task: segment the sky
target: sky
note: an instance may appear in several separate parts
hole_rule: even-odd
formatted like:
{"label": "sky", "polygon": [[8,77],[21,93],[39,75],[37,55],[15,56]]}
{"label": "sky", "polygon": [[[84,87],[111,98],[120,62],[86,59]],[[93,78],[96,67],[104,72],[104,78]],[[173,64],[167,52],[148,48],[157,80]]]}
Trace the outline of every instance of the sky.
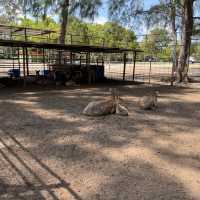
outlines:
{"label": "sky", "polygon": [[[103,6],[100,10],[99,12],[99,16],[95,17],[94,22],[95,23],[103,24],[109,20],[108,18],[107,7],[106,2],[110,0],[104,0],[104,2]],[[150,6],[154,5],[160,1],[158,0],[145,0],[143,1],[145,9],[148,9]],[[134,30],[137,34],[141,34],[142,33],[147,32],[147,30],[145,26],[145,24],[143,24],[140,29]]]}

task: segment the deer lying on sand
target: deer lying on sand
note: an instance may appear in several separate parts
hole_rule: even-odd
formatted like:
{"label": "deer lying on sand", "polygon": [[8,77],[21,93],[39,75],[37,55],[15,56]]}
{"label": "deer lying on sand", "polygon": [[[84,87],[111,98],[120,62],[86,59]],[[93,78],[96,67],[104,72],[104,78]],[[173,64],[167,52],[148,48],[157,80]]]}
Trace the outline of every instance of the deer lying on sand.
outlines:
{"label": "deer lying on sand", "polygon": [[116,94],[116,89],[110,89],[111,94],[108,98],[104,100],[94,101],[89,103],[83,111],[83,114],[89,116],[100,116],[104,115],[113,114],[115,113],[121,115],[128,115],[128,111],[125,107],[120,105],[119,100],[120,102],[120,98],[119,95]]}
{"label": "deer lying on sand", "polygon": [[139,104],[140,108],[144,109],[145,110],[149,110],[156,109],[158,105],[158,100],[157,100],[159,93],[160,92],[157,91],[153,92],[153,93],[146,96],[141,97],[139,101]]}
{"label": "deer lying on sand", "polygon": [[125,106],[121,105],[122,101],[123,101],[120,97],[119,92],[118,95],[116,97],[116,114],[124,116],[128,116],[128,110]]}

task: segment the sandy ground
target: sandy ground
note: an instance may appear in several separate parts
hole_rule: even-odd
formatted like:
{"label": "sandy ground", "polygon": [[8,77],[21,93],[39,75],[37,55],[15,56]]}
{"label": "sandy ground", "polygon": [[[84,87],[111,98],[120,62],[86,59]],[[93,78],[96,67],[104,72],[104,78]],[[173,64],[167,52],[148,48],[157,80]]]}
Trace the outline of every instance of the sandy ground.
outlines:
{"label": "sandy ground", "polygon": [[[81,112],[88,102],[95,99],[101,99],[108,94],[108,86],[103,86],[75,88],[29,88],[25,89],[15,88],[5,88],[1,90],[0,97],[0,200],[7,200],[52,200],[162,200],[200,200],[200,104],[200,90],[196,86],[184,87],[130,85],[117,86],[130,112],[128,117],[113,115],[95,118],[83,116]],[[141,111],[137,105],[138,98],[153,89],[160,91],[158,111]]]}

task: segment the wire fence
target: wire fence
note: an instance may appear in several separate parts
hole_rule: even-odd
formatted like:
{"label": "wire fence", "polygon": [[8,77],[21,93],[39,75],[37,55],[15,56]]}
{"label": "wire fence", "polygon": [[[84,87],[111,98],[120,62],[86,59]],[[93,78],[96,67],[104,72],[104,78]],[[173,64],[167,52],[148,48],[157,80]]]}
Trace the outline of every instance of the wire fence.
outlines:
{"label": "wire fence", "polygon": [[[124,67],[123,54],[102,55],[98,54],[94,55],[94,60],[90,59],[90,64],[98,65],[97,59],[100,55],[104,60],[104,74],[106,78],[110,79],[132,81],[136,81],[148,83],[157,82],[170,82],[172,78],[172,53],[173,47],[168,45],[164,45],[159,41],[159,34],[153,34],[154,37],[158,37],[156,40],[158,45],[155,45],[155,48],[148,49],[148,46],[142,45],[140,44],[146,42],[151,42],[151,37],[148,35],[141,35],[142,38],[136,37],[139,41],[137,42],[138,46],[142,46],[144,48],[144,52],[139,52],[134,60],[133,54],[128,54],[126,60],[126,64]],[[37,70],[44,71],[48,69],[50,65],[58,63],[58,52],[54,50],[45,50],[43,53],[41,50],[29,48],[28,50],[29,54],[28,58],[29,75],[34,75]],[[23,60],[22,49],[19,50],[15,48],[0,47],[0,76],[9,76],[9,71],[13,69],[19,69],[21,74],[23,72]],[[88,45],[105,46],[107,45],[105,39],[89,35],[86,36],[67,34],[66,39],[67,44],[82,45]],[[200,79],[200,57],[197,56],[200,55],[200,39],[192,39],[192,47],[190,53],[192,57],[195,51],[196,60],[188,63],[189,67],[188,76]],[[56,33],[52,33],[52,38],[50,35],[40,36],[41,41],[49,43],[56,43],[57,38]],[[82,65],[87,62],[79,55],[72,59],[75,64]],[[23,34],[20,36],[12,34],[12,39],[15,40],[21,39],[34,40],[36,36],[26,38]],[[66,64],[70,64],[70,61],[65,60],[65,57],[60,59]],[[67,58],[71,52],[66,52],[62,54]],[[118,43],[116,44],[120,46],[123,44]],[[2,38],[6,35],[0,35]],[[177,44],[177,48],[181,46]],[[168,42],[171,41],[168,37]]]}

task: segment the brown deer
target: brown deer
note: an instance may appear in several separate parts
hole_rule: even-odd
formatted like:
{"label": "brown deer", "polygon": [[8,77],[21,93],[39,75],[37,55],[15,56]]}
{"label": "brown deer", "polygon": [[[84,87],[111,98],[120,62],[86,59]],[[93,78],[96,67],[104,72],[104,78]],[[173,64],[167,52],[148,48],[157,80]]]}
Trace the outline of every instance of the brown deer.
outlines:
{"label": "brown deer", "polygon": [[83,111],[83,114],[89,116],[100,116],[104,115],[113,114],[116,112],[116,89],[114,88],[115,89],[110,89],[111,95],[104,100],[94,101],[90,102]]}
{"label": "brown deer", "polygon": [[159,92],[157,91],[154,92],[148,95],[144,96],[140,98],[139,103],[140,108],[144,109],[145,110],[149,110],[156,109],[158,105],[158,98]]}
{"label": "brown deer", "polygon": [[123,102],[123,101],[120,96],[119,93],[118,93],[116,97],[116,114],[123,116],[128,116],[128,109],[124,106],[120,104]]}

